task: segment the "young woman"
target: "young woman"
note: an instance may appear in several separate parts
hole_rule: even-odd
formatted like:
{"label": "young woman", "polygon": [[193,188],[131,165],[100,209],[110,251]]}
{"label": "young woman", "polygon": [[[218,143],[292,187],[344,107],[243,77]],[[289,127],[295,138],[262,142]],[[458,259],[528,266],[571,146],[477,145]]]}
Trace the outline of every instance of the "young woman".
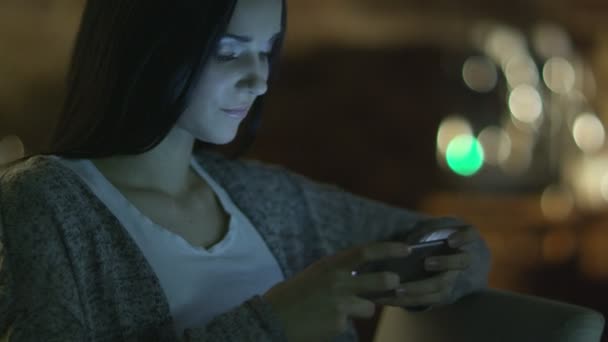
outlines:
{"label": "young woman", "polygon": [[[487,246],[473,227],[446,231],[452,246],[460,252],[428,259],[425,267],[435,275],[405,283],[391,272],[356,273],[351,271],[368,261],[407,256],[408,245],[438,230],[417,228],[420,222],[433,222],[442,228],[459,222],[451,219],[436,219],[354,195],[328,184],[320,184],[277,165],[225,157],[206,148],[231,142],[247,115],[251,119],[248,132],[254,135],[273,66],[277,61],[285,32],[286,8],[285,0],[88,0],[73,55],[64,110],[50,151],[14,162],[0,177],[0,215],[3,249],[0,301],[0,329],[15,341],[357,341],[351,318],[371,318],[376,304],[399,306],[409,310],[448,304],[487,285],[490,258]],[[384,299],[366,299],[362,293],[396,290]]]}

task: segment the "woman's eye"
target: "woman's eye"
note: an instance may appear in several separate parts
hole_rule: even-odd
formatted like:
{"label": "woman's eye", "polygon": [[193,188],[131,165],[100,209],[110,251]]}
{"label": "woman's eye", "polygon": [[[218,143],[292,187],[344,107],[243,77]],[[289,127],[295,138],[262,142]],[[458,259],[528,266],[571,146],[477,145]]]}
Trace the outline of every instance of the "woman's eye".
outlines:
{"label": "woman's eye", "polygon": [[[234,54],[218,54],[220,53],[216,54],[216,58],[217,60],[222,62],[226,62],[234,60],[238,58],[238,55],[233,53]],[[263,52],[259,54],[265,59],[267,59],[271,56],[271,52]]]}
{"label": "woman's eye", "polygon": [[215,57],[220,61],[230,61],[235,59],[238,57],[234,54],[226,55],[221,55],[219,54]]}

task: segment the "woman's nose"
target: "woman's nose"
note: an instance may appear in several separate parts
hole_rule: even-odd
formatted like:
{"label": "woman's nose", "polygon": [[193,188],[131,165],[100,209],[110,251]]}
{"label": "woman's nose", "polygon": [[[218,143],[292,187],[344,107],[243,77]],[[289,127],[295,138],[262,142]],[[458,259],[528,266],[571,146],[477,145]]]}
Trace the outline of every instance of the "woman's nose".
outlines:
{"label": "woman's nose", "polygon": [[268,89],[267,83],[268,73],[268,66],[266,62],[258,60],[254,62],[253,58],[247,71],[240,83],[241,83],[240,87],[244,88],[248,91],[254,96],[258,96],[262,95],[266,93]]}
{"label": "woman's nose", "polygon": [[267,83],[266,78],[261,75],[256,73],[257,74],[253,74],[248,78],[247,83],[247,87],[251,94],[256,96],[260,96],[266,93],[268,88],[267,87]]}

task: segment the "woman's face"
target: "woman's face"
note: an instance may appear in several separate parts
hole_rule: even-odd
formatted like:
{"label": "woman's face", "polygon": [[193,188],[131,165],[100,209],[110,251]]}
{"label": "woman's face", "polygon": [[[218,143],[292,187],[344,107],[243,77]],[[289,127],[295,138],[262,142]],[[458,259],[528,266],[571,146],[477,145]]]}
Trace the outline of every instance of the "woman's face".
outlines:
{"label": "woman's face", "polygon": [[[188,107],[178,121],[176,125],[192,134],[195,139],[215,144],[226,144],[233,140],[241,122],[256,98],[267,92],[267,81],[269,73],[269,61],[268,57],[276,37],[281,31],[281,18],[282,4],[281,0],[238,0],[235,10],[224,36],[220,38],[219,44],[214,50],[202,72],[200,80],[194,90],[194,95]],[[246,110],[241,114],[231,111],[239,108]]]}

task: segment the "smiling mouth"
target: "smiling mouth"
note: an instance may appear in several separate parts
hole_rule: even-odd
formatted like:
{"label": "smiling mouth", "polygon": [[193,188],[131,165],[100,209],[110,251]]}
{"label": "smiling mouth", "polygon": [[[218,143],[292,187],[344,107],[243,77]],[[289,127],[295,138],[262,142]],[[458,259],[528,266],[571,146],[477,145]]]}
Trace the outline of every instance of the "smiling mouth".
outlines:
{"label": "smiling mouth", "polygon": [[235,118],[242,118],[246,117],[249,110],[248,108],[243,108],[245,109],[221,109],[229,116]]}

